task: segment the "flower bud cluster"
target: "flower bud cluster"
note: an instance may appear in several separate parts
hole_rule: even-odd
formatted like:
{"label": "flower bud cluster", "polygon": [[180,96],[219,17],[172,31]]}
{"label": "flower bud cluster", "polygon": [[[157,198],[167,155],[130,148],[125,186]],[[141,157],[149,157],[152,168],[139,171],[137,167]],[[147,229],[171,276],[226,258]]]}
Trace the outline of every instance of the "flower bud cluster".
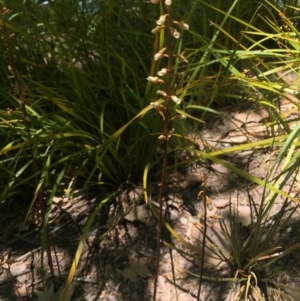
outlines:
{"label": "flower bud cluster", "polygon": [[[189,30],[189,25],[181,21],[172,21],[168,18],[171,18],[170,14],[171,14],[170,6],[173,2],[170,0],[165,0],[164,3],[166,5],[166,9],[168,13],[162,14],[156,22],[156,27],[152,31],[153,34],[159,34],[163,30],[168,30],[172,37],[176,39],[180,38],[180,30]],[[167,68],[165,67],[158,71],[156,76],[148,76],[147,80],[152,83],[163,84],[167,86],[170,85],[170,79],[172,70],[169,63]],[[185,63],[188,63],[188,60],[184,57],[183,53],[179,54],[172,55],[170,51],[166,48],[171,46],[167,44],[167,46],[160,49],[154,56],[154,60],[157,61],[166,58],[170,59],[169,55]],[[182,100],[178,97],[170,92],[172,90],[170,87],[165,90],[169,91],[167,92],[163,90],[158,90],[157,94],[165,98],[168,104],[170,99],[175,105],[179,105]],[[164,106],[164,105],[157,101],[158,102],[151,102],[152,107],[157,110],[164,120],[166,120],[166,117],[168,105]],[[168,140],[172,135],[172,130],[167,136],[162,135],[158,138]],[[151,0],[151,4],[159,4],[164,0]],[[183,116],[176,116],[170,119],[173,120],[177,118],[183,118]],[[165,80],[163,79],[165,76]]]}

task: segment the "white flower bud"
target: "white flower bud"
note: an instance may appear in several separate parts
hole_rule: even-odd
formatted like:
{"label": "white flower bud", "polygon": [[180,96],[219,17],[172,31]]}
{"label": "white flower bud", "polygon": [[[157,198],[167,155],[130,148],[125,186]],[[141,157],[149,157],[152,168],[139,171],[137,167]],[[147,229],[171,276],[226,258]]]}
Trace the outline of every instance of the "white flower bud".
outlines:
{"label": "white flower bud", "polygon": [[161,70],[157,72],[158,76],[162,76],[166,75],[167,71],[167,69],[166,68],[162,68]]}
{"label": "white flower bud", "polygon": [[164,14],[166,15],[161,15],[159,19],[159,20],[156,21],[156,24],[160,26],[165,24],[166,18],[168,15],[169,14]]}
{"label": "white flower bud", "polygon": [[171,28],[171,33],[173,36],[174,37],[177,39],[179,38],[180,34],[175,28]]}
{"label": "white flower bud", "polygon": [[160,115],[162,116],[163,120],[165,120],[165,107],[158,102],[151,102],[150,104],[153,108],[157,110]]}
{"label": "white flower bud", "polygon": [[154,55],[154,57],[155,61],[156,61],[162,58],[163,56],[164,58],[164,53],[166,49],[166,47],[165,47],[163,48],[159,51],[159,52]]}
{"label": "white flower bud", "polygon": [[154,77],[150,76],[147,78],[148,81],[155,82],[158,80],[158,77]]}
{"label": "white flower bud", "polygon": [[178,96],[172,95],[171,94],[171,98],[176,104],[180,104],[182,100],[177,97]]}
{"label": "white flower bud", "polygon": [[161,106],[161,104],[157,102],[150,102],[150,105],[154,107],[155,108],[157,108]]}
{"label": "white flower bud", "polygon": [[168,134],[167,138],[165,135],[160,135],[158,138],[158,139],[163,140],[169,140],[171,138],[172,134]]}
{"label": "white flower bud", "polygon": [[178,25],[178,27],[184,30],[189,30],[189,25],[183,22],[184,21],[177,22],[179,21],[173,21],[174,24]]}
{"label": "white flower bud", "polygon": [[154,34],[155,34],[159,33],[162,28],[164,28],[164,26],[157,26],[153,29],[152,30],[151,32]]}
{"label": "white flower bud", "polygon": [[155,83],[163,83],[165,82],[157,77],[154,77],[150,76],[146,79],[149,81]]}
{"label": "white flower bud", "polygon": [[165,5],[171,5],[172,3],[172,1],[170,0],[165,0]]}
{"label": "white flower bud", "polygon": [[165,97],[167,97],[167,93],[164,91],[160,90],[159,89],[156,93]]}

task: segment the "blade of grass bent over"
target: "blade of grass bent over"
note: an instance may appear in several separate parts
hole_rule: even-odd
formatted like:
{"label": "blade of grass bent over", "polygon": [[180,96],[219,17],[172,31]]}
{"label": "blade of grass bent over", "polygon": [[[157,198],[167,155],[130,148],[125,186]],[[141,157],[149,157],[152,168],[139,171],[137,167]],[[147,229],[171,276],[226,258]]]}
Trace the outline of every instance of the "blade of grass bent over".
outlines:
{"label": "blade of grass bent over", "polygon": [[70,290],[72,282],[74,278],[77,266],[79,262],[79,260],[81,256],[84,244],[95,218],[101,208],[113,197],[117,194],[118,190],[116,190],[105,198],[99,202],[98,206],[96,207],[90,216],[85,226],[79,243],[70,269],[68,277],[66,281],[64,289],[60,301],[66,301],[66,299],[68,295],[68,291]]}

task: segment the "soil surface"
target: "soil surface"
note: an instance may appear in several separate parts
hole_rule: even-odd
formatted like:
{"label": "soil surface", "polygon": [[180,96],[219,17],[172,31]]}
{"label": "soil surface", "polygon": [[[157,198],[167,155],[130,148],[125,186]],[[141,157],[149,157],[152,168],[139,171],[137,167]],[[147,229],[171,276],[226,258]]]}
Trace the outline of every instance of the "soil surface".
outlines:
{"label": "soil surface", "polygon": [[[241,244],[258,222],[261,228],[260,239],[269,240],[269,249],[274,248],[273,253],[260,261],[265,262],[281,256],[285,250],[299,242],[299,192],[298,169],[282,174],[285,159],[277,163],[278,169],[272,169],[281,149],[275,142],[272,148],[253,148],[250,143],[284,135],[284,130],[271,122],[269,114],[265,109],[250,107],[224,111],[222,117],[208,122],[200,129],[189,128],[188,133],[199,151],[210,149],[220,153],[218,162],[203,159],[183,170],[169,174],[165,199],[165,206],[169,230],[163,230],[163,242],[157,291],[157,300],[197,300],[201,260],[204,220],[206,213],[206,233],[205,264],[200,300],[206,301],[233,300],[242,288],[242,284],[232,282],[237,271],[232,268],[232,253],[229,241],[224,233],[238,233],[238,240]],[[83,243],[83,250],[75,275],[73,288],[74,292],[70,300],[147,301],[152,300],[156,262],[157,221],[154,214],[157,208],[157,184],[151,183],[151,193],[147,206],[144,200],[141,186],[132,184],[122,188],[119,196],[108,201],[96,216],[92,227]],[[59,293],[54,293],[46,251],[40,247],[43,234],[36,226],[40,220],[38,211],[30,216],[29,223],[24,223],[28,207],[25,200],[8,200],[0,206],[0,301],[15,300],[59,300]],[[51,208],[50,223],[50,234],[47,240],[51,248],[51,256],[57,289],[65,284],[76,251],[88,219],[105,196],[105,192],[97,190],[77,197],[64,196],[55,198]],[[290,288],[300,288],[300,256],[298,250],[274,262],[264,272],[265,276],[274,274],[274,281]],[[297,126],[298,110],[290,100],[282,99],[280,103],[280,113],[289,123],[291,130]],[[272,201],[272,205],[262,220],[257,221],[257,212]],[[258,184],[265,182],[280,188],[281,193],[274,196],[267,187]],[[231,169],[230,165],[255,177],[256,184]],[[278,219],[280,221],[270,239],[267,235]],[[197,155],[192,152],[178,155],[183,159]],[[300,300],[300,292],[294,291],[294,300]],[[239,145],[249,143],[248,149],[240,150]],[[123,212],[135,204],[134,208],[126,216]],[[41,293],[43,280],[49,289]],[[229,147],[236,147],[236,152],[224,152]],[[251,295],[248,300],[260,300]],[[272,300],[278,300],[274,291]],[[259,287],[264,295],[264,287]],[[40,265],[43,260],[44,268]]]}

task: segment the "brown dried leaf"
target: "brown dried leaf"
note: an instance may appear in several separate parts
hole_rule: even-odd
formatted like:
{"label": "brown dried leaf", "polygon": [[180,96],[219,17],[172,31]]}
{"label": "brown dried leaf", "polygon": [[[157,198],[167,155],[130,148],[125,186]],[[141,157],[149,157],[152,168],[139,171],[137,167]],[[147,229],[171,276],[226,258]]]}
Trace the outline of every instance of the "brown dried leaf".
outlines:
{"label": "brown dried leaf", "polygon": [[123,279],[127,279],[131,282],[137,282],[138,278],[138,276],[142,277],[144,277],[142,278],[151,276],[151,274],[147,266],[146,267],[146,262],[144,259],[140,258],[133,257],[132,259],[131,257],[129,264],[124,270],[120,271],[121,275],[125,278]]}

